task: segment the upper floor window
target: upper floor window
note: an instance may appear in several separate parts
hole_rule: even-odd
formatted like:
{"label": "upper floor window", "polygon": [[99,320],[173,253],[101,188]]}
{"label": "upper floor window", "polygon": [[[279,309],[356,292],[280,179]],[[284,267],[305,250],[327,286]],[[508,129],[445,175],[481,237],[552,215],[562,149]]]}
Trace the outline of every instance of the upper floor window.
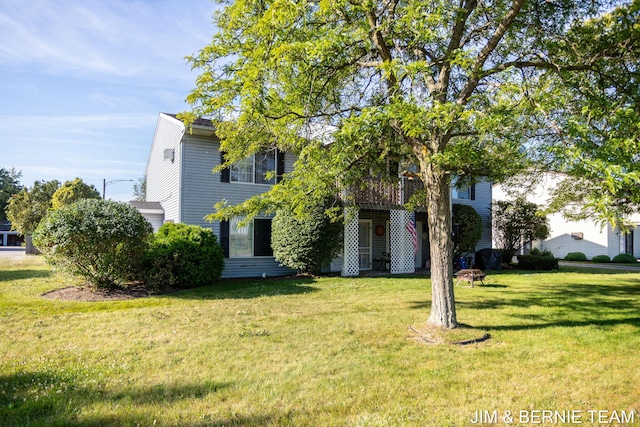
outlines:
{"label": "upper floor window", "polygon": [[[229,168],[224,170],[221,175],[221,182],[236,182],[262,184],[275,184],[280,178],[284,172],[284,152],[274,149],[263,151],[232,164]],[[221,161],[225,161],[222,157]],[[221,156],[224,157],[224,152]]]}
{"label": "upper floor window", "polygon": [[475,200],[475,185],[466,185],[460,183],[458,177],[454,177],[451,182],[452,190],[452,198],[460,200]]}

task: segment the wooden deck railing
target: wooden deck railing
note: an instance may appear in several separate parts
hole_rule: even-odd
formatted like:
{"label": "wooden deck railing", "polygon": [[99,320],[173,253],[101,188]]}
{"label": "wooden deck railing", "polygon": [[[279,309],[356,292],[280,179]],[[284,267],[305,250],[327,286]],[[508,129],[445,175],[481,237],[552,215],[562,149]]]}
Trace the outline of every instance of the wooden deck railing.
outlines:
{"label": "wooden deck railing", "polygon": [[371,177],[363,180],[362,184],[356,187],[351,188],[346,198],[349,202],[357,205],[375,208],[375,207],[386,208],[400,208],[407,202],[414,193],[423,189],[423,185],[421,181],[416,179],[388,180],[384,180],[377,178]]}

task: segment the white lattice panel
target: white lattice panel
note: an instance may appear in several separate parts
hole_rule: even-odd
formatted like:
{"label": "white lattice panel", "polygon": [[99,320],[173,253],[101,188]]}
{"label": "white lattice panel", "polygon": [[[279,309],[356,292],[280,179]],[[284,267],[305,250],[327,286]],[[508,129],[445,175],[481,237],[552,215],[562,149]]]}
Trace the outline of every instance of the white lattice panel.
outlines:
{"label": "white lattice panel", "polygon": [[349,212],[345,211],[344,239],[342,276],[359,276],[359,237],[358,233],[359,229],[359,215],[357,210],[353,210]]}
{"label": "white lattice panel", "polygon": [[415,272],[415,259],[413,245],[410,235],[406,228],[407,225],[411,219],[411,213],[405,210],[390,210],[390,254],[391,258],[390,267],[390,272],[393,274],[410,273]]}

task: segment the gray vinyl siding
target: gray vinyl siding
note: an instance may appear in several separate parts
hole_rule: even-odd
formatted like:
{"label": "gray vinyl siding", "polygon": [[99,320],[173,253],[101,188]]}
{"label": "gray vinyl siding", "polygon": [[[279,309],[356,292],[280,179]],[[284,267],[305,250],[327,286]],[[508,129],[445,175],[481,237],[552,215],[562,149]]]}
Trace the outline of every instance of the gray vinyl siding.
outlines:
{"label": "gray vinyl siding", "polygon": [[[180,167],[182,158],[181,145],[181,140],[184,133],[184,127],[182,123],[171,117],[161,114],[159,117],[146,169],[147,183],[147,201],[160,202],[164,210],[164,221],[181,222],[179,213],[180,205]],[[174,154],[173,161],[165,159],[165,150],[173,150]]]}
{"label": "gray vinyl siding", "polygon": [[[183,172],[182,199],[182,210],[181,215],[183,222],[210,228],[220,238],[220,225],[219,221],[209,222],[203,218],[214,211],[214,204],[226,199],[230,204],[238,204],[253,196],[268,190],[270,186],[258,184],[236,183],[228,183],[220,182],[220,174],[211,172],[220,162],[219,142],[213,138],[196,136],[187,134],[184,139],[183,150],[185,167]],[[241,277],[260,277],[263,273],[269,276],[278,276],[292,274],[292,270],[279,266],[273,257],[248,257],[246,258],[226,258],[222,277],[228,278]],[[290,171],[293,161],[289,156],[285,155],[286,171]]]}

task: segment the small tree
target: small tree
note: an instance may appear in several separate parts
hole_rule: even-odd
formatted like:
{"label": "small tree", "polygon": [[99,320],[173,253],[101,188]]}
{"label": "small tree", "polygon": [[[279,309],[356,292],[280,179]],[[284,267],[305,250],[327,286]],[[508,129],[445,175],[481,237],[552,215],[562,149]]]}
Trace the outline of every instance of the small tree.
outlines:
{"label": "small tree", "polygon": [[460,204],[454,204],[452,208],[452,213],[454,228],[453,240],[454,250],[454,257],[458,257],[474,251],[476,246],[482,235],[483,229],[483,223],[482,218],[472,206]]}
{"label": "small tree", "polygon": [[137,183],[134,183],[133,188],[133,192],[134,200],[139,201],[146,201],[147,176],[145,174],[143,177],[139,178]]}
{"label": "small tree", "polygon": [[53,209],[58,209],[82,199],[97,199],[101,198],[100,194],[96,188],[92,185],[89,185],[83,182],[81,178],[77,178],[72,181],[67,181],[59,188],[56,191],[52,196],[51,205]]}
{"label": "small tree", "polygon": [[296,270],[300,273],[319,273],[323,264],[329,262],[339,254],[343,237],[343,223],[333,221],[326,213],[328,202],[324,205],[318,205],[310,212],[302,216],[298,216],[289,209],[279,209],[272,222],[272,247],[276,260],[283,265]]}
{"label": "small tree", "polygon": [[22,173],[13,168],[9,170],[0,167],[0,221],[6,221],[7,217],[5,211],[11,197],[21,191],[21,187],[19,181]]}
{"label": "small tree", "polygon": [[521,248],[525,243],[530,242],[535,239],[545,239],[549,234],[548,220],[535,203],[528,202],[523,197],[519,197],[512,201],[502,201],[494,202],[492,208],[494,239],[497,247],[502,250],[502,258],[504,263],[510,263],[517,250]]}
{"label": "small tree", "polygon": [[149,288],[157,289],[167,286],[175,286],[183,288],[192,288],[212,284],[219,279],[224,268],[224,256],[222,248],[217,239],[210,229],[194,225],[167,223],[162,225],[155,235],[150,248],[145,257],[143,265],[142,278]]}
{"label": "small tree", "polygon": [[12,225],[12,229],[17,231],[23,235],[28,235],[32,234],[40,222],[51,208],[51,202],[53,194],[57,191],[60,186],[59,180],[47,181],[35,181],[33,187],[23,190],[11,197],[6,211],[7,217]]}
{"label": "small tree", "polygon": [[137,268],[142,255],[147,248],[152,232],[152,227],[136,209],[124,203],[99,199],[83,199],[72,204],[50,212],[39,224],[33,235],[34,243],[42,252],[49,263],[63,271],[84,277],[92,285],[103,288],[112,288],[130,279]]}

